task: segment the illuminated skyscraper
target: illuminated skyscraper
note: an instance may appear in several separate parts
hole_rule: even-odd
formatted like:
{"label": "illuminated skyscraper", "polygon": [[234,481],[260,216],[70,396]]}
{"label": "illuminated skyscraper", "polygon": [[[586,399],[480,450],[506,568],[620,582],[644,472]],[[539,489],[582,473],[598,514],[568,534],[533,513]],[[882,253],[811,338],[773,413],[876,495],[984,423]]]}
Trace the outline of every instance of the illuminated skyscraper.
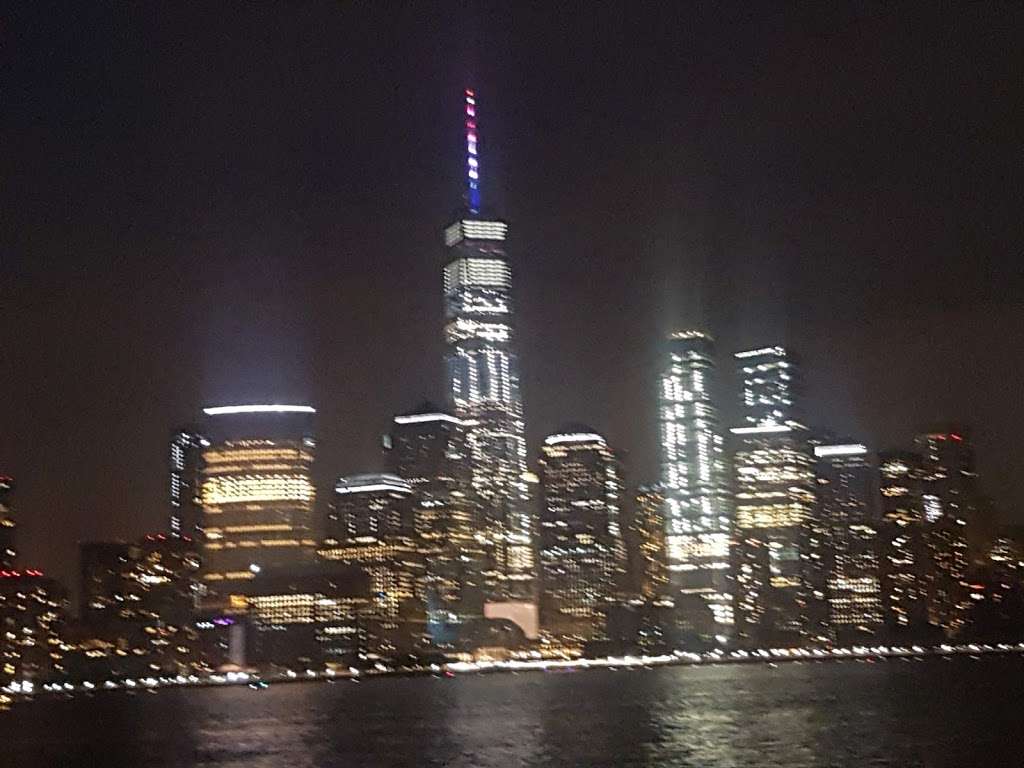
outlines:
{"label": "illuminated skyscraper", "polygon": [[706,333],[691,330],[672,333],[669,337],[665,361],[660,375],[659,416],[662,456],[662,487],[665,497],[666,548],[672,595],[692,629],[707,635],[729,634],[733,623],[733,599],[729,576],[732,507],[716,395],[714,342]]}
{"label": "illuminated skyscraper", "polygon": [[608,607],[616,601],[624,587],[626,552],[621,524],[624,493],[618,461],[603,437],[587,427],[573,425],[545,438],[540,457],[542,502],[539,537],[541,626],[549,634],[564,641],[582,643],[603,635]]}
{"label": "illuminated skyscraper", "polygon": [[980,560],[991,531],[986,530],[993,521],[982,520],[982,502],[979,491],[974,452],[968,429],[954,426],[935,429],[916,437],[915,444],[922,457],[922,504],[927,525],[926,541],[931,567],[929,595],[929,612],[932,623],[940,627],[949,635],[954,635],[962,628],[971,602],[965,582],[972,554]]}
{"label": "illuminated skyscraper", "polygon": [[825,558],[827,571],[827,593],[831,626],[841,642],[859,640],[861,635],[876,633],[883,623],[882,601],[878,549],[877,470],[866,446],[849,442],[821,441],[813,447],[816,461],[818,516],[827,533]]}
{"label": "illuminated skyscraper", "polygon": [[14,481],[12,477],[0,475],[0,568],[9,569],[14,567],[17,554],[15,538],[16,530],[16,525],[10,505],[10,496],[14,487]]}
{"label": "illuminated skyscraper", "polygon": [[485,580],[492,588],[499,583],[493,561],[493,553],[488,552],[480,523],[479,507],[473,486],[472,465],[468,437],[471,424],[427,404],[416,411],[396,416],[386,442],[390,469],[410,485],[414,494],[415,530],[428,557],[427,602],[432,620],[448,623],[482,615]]}
{"label": "illuminated skyscraper", "polygon": [[311,473],[315,447],[312,431],[313,408],[300,405],[249,405],[208,408],[204,411],[208,419],[203,431],[209,443],[202,453],[202,580],[208,590],[223,597],[233,593],[246,594],[246,585],[264,569],[285,569],[313,562],[315,552],[313,511],[315,494]]}
{"label": "illuminated skyscraper", "polygon": [[665,597],[668,581],[666,555],[665,496],[660,486],[639,487],[636,496],[632,517],[627,530],[627,546],[632,574],[632,588],[645,600],[651,601]]}
{"label": "illuminated skyscraper", "polygon": [[824,560],[825,530],[815,516],[814,463],[805,427],[798,421],[797,399],[800,385],[796,365],[790,353],[779,346],[736,353],[744,407],[744,426],[731,430],[737,442],[734,459],[736,504],[736,540],[735,565],[737,634],[745,640],[758,639],[762,642],[791,642],[797,639],[819,640],[828,639]]}
{"label": "illuminated skyscraper", "polygon": [[171,535],[177,538],[184,537],[199,540],[202,511],[201,487],[202,479],[202,452],[209,442],[193,428],[180,429],[172,436],[169,452],[169,484],[170,510],[169,527]]}
{"label": "illuminated skyscraper", "polygon": [[446,364],[449,396],[454,414],[463,421],[471,421],[469,444],[473,462],[473,484],[483,508],[483,531],[495,550],[501,582],[495,590],[495,597],[532,598],[534,569],[532,537],[533,527],[528,486],[523,476],[526,471],[525,429],[514,340],[511,287],[512,274],[505,250],[506,222],[481,215],[476,96],[472,90],[465,91],[465,119],[467,150],[467,204],[464,212],[443,231],[446,256],[444,275]]}
{"label": "illuminated skyscraper", "polygon": [[411,648],[426,635],[426,549],[415,531],[415,498],[412,486],[402,478],[389,474],[364,474],[338,478],[329,513],[323,527],[323,540],[318,550],[320,558],[334,563],[358,567],[368,576],[368,593],[375,637],[388,639],[386,644],[393,650],[400,647]]}
{"label": "illuminated skyscraper", "polygon": [[922,496],[922,460],[919,454],[902,451],[888,451],[879,454],[879,483],[882,508],[879,536],[880,568],[884,618],[887,626],[893,630],[919,629],[927,624],[929,568],[926,540],[926,527]]}
{"label": "illuminated skyscraper", "polygon": [[33,569],[0,570],[0,685],[28,682],[36,684],[55,678],[60,679],[64,673],[64,650],[67,646],[63,640],[68,604],[66,590],[56,581]]}

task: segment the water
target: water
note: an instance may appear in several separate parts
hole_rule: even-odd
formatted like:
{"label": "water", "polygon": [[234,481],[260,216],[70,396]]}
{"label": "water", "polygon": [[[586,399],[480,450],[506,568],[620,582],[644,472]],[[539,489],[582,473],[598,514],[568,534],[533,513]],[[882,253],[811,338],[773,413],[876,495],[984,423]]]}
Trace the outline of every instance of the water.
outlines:
{"label": "water", "polygon": [[0,716],[0,766],[127,768],[150,766],[277,768],[384,766],[462,766],[478,768],[525,766],[691,766],[698,768],[785,766],[927,767],[1016,766],[1024,764],[1019,737],[1024,659],[1017,657],[912,661],[659,668],[652,670],[506,674],[281,685],[257,693],[245,687],[162,691],[154,694],[105,693],[86,698],[23,704]]}

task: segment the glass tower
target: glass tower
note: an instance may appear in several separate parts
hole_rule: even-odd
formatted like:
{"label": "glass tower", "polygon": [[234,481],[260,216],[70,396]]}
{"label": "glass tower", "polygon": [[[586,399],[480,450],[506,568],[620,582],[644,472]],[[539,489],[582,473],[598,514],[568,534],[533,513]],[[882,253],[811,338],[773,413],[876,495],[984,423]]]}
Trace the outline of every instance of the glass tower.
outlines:
{"label": "glass tower", "polygon": [[822,441],[814,446],[816,465],[819,516],[828,533],[827,562],[827,592],[831,625],[840,642],[863,640],[863,635],[876,633],[882,626],[883,617],[878,548],[877,480],[878,474],[873,458],[865,445],[849,442]]}
{"label": "glass tower", "polygon": [[445,264],[443,269],[447,384],[451,408],[457,418],[472,423],[467,436],[473,467],[473,485],[482,505],[481,535],[494,547],[500,577],[492,598],[532,598],[534,566],[529,488],[524,477],[526,470],[525,430],[515,349],[511,289],[512,274],[505,250],[507,227],[504,221],[480,216],[480,178],[477,151],[476,97],[473,91],[465,91],[468,190],[466,210],[444,230]]}
{"label": "glass tower", "polygon": [[805,427],[797,420],[798,372],[792,354],[780,346],[735,353],[741,383],[745,425],[731,430],[736,442],[734,457],[737,549],[735,556],[737,634],[746,641],[766,643],[792,642],[799,639],[828,641],[825,548],[828,534],[815,513],[815,464]]}
{"label": "glass tower", "polygon": [[245,405],[204,409],[208,419],[203,431],[209,443],[202,452],[202,580],[207,590],[223,597],[236,593],[245,595],[251,582],[262,570],[288,569],[311,563],[315,557],[313,509],[315,494],[311,473],[315,447],[312,431],[313,407],[297,405]]}
{"label": "glass tower", "polygon": [[626,565],[626,552],[622,527],[623,487],[617,458],[603,437],[586,427],[570,426],[546,438],[541,451],[541,486],[543,499],[539,539],[540,567],[540,612],[542,628],[558,641],[579,644],[605,635],[606,611],[623,590]]}
{"label": "glass tower", "polygon": [[689,330],[671,333],[660,378],[659,417],[662,456],[661,485],[664,493],[667,559],[673,596],[690,628],[704,635],[728,634],[733,623],[733,599],[728,578],[730,558],[731,505],[715,389],[714,340],[704,332]]}

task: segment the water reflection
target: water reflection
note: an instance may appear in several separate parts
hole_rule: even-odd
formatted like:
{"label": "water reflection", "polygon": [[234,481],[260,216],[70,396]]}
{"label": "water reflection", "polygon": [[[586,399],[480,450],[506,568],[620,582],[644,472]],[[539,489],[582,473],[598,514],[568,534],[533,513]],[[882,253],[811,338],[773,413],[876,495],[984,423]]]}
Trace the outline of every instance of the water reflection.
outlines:
{"label": "water reflection", "polygon": [[126,768],[153,766],[240,768],[339,768],[343,766],[490,768],[519,766],[676,767],[710,768],[844,766],[956,768],[1021,764],[1015,739],[1022,659],[952,660],[948,661],[730,666],[565,674],[537,673],[280,685],[259,693],[244,687],[135,694],[115,693],[18,705],[0,717],[3,765]]}

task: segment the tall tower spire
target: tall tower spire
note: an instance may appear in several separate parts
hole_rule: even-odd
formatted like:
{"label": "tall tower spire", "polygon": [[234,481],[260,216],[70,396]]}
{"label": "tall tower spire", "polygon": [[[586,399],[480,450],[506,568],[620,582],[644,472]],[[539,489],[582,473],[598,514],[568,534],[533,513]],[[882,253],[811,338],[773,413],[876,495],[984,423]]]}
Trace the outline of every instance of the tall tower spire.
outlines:
{"label": "tall tower spire", "polygon": [[467,201],[468,209],[471,214],[480,214],[480,196],[479,159],[477,140],[478,135],[477,126],[477,111],[475,91],[471,89],[465,89],[465,119],[467,154]]}

